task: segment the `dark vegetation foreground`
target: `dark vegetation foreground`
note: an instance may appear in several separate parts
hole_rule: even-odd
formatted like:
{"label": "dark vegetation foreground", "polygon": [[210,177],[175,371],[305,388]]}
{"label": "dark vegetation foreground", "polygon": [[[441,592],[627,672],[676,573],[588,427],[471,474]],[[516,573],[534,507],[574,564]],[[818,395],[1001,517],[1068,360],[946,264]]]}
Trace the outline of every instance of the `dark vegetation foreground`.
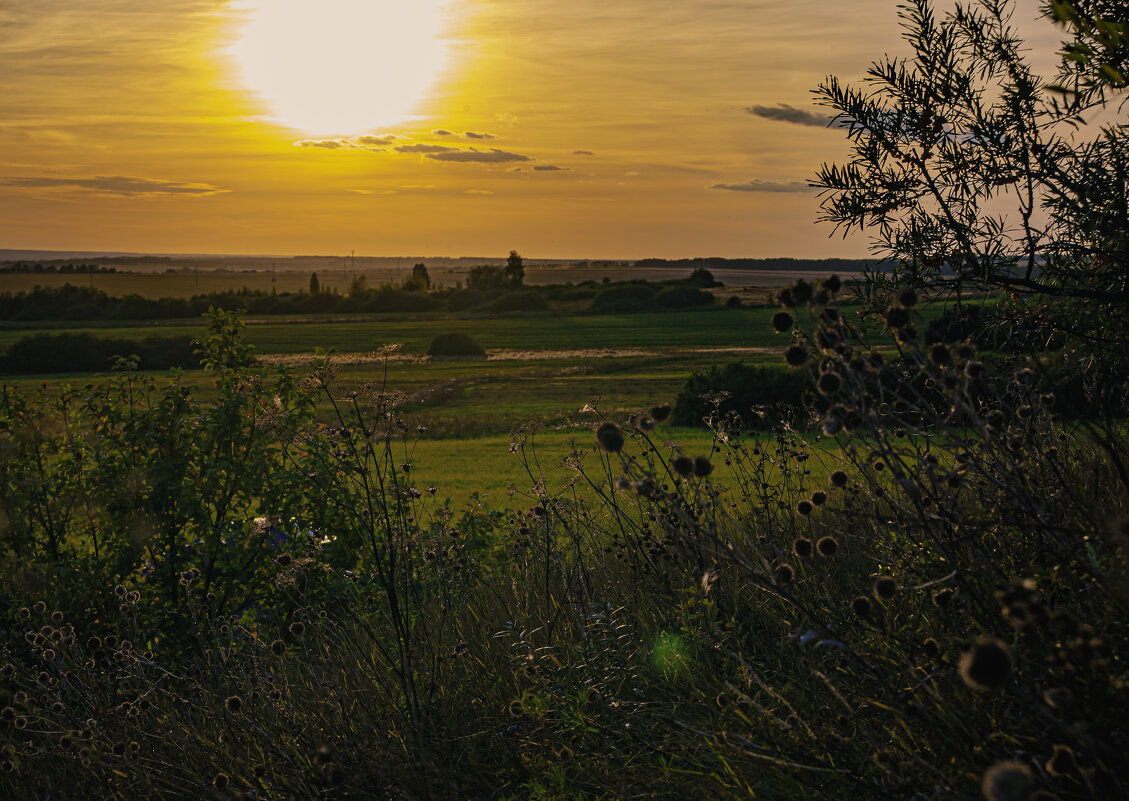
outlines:
{"label": "dark vegetation foreground", "polygon": [[[0,797],[18,799],[824,798],[1042,801],[1129,796],[1129,438],[1127,434],[1129,141],[1124,125],[1109,125],[1088,143],[1072,139],[1073,122],[1126,89],[1126,18],[1122,4],[1056,3],[1051,11],[1072,27],[1061,91],[1052,92],[1028,72],[1002,7],[989,2],[936,19],[925,0],[902,10],[914,58],[875,64],[867,94],[829,81],[819,96],[848,126],[853,161],[821,172],[826,220],[871,229],[900,269],[871,279],[852,298],[836,277],[789,286],[772,321],[786,362],[808,387],[802,409],[726,407],[726,394],[701,388],[713,447],[673,454],[664,443],[672,409],[663,403],[603,418],[567,459],[576,480],[562,491],[549,487],[534,425],[515,432],[512,452],[528,472],[505,510],[445,505],[412,464],[402,396],[376,380],[339,378],[327,356],[311,372],[254,366],[237,316],[215,310],[196,354],[215,386],[201,396],[174,374],[157,381],[124,368],[101,387],[0,393]],[[924,301],[947,304],[959,322],[969,289],[997,294],[984,319],[949,336],[926,336]],[[1017,229],[981,212],[989,200],[1018,204]],[[839,443],[835,464],[811,442],[821,435]],[[1011,345],[986,359],[980,332]]]}

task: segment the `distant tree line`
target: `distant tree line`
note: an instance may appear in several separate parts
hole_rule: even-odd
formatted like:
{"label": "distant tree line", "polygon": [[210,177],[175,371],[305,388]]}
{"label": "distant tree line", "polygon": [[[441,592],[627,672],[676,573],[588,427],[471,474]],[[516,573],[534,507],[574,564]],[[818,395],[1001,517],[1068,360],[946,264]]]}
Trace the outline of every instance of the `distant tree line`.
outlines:
{"label": "distant tree line", "polygon": [[50,263],[19,261],[0,263],[0,273],[19,274],[98,274],[117,273],[117,267],[90,263],[75,263],[71,262],[57,263]]}
{"label": "distant tree line", "polygon": [[895,265],[892,261],[858,260],[837,258],[823,259],[769,258],[742,258],[697,257],[680,259],[645,258],[634,262],[637,268],[690,268],[723,269],[778,270],[814,270],[836,273],[861,272],[864,268],[871,269],[875,268],[886,269]]}

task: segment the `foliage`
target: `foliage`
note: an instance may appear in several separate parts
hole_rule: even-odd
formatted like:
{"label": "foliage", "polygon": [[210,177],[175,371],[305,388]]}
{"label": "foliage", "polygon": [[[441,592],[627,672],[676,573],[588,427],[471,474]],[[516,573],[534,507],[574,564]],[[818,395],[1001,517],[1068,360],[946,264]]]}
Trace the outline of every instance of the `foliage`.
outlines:
{"label": "foliage", "polygon": [[505,275],[511,286],[515,288],[521,286],[523,282],[525,272],[523,259],[516,250],[511,250],[508,256],[504,270]]}
{"label": "foliage", "polygon": [[432,339],[427,351],[428,355],[434,357],[450,356],[461,357],[471,356],[476,357],[485,357],[485,350],[474,339],[465,333],[457,332],[449,332],[438,335]]}
{"label": "foliage", "polygon": [[529,312],[544,311],[549,308],[547,301],[541,293],[532,289],[521,289],[504,293],[493,300],[490,304],[490,310],[494,312]]}
{"label": "foliage", "polygon": [[502,289],[508,284],[507,276],[501,268],[491,265],[480,265],[471,268],[468,273],[466,285],[468,290],[484,292],[490,292]]}
{"label": "foliage", "polygon": [[689,426],[701,426],[722,414],[732,413],[737,415],[745,425],[753,425],[765,420],[786,419],[796,415],[802,408],[808,383],[805,377],[776,366],[754,366],[738,361],[732,361],[725,364],[694,372],[679,393],[675,402],[672,420],[674,425]]}
{"label": "foliage", "polygon": [[15,373],[94,372],[110,369],[116,357],[127,356],[135,362],[134,367],[150,370],[163,370],[172,367],[194,367],[198,365],[190,338],[153,336],[140,340],[109,339],[97,337],[89,333],[66,333],[52,334],[42,333],[23,337],[11,346],[0,359],[0,373]]}

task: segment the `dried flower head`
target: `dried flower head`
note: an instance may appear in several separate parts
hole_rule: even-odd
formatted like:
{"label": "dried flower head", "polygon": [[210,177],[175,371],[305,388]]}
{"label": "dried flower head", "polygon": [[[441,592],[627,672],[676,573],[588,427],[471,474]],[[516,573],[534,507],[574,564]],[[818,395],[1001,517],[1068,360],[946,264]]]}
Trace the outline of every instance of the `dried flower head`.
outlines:
{"label": "dried flower head", "polygon": [[616,453],[622,450],[625,440],[623,433],[619,426],[610,421],[605,421],[598,426],[595,432],[596,442],[599,447],[604,450],[612,453]]}
{"label": "dried flower head", "polygon": [[690,475],[693,471],[694,465],[693,460],[688,457],[683,455],[679,455],[670,460],[670,464],[673,471],[679,476],[686,477]]}
{"label": "dried flower head", "polygon": [[289,627],[289,631],[292,635],[301,637],[305,632],[305,625],[301,620],[296,620],[291,623]]}
{"label": "dried flower head", "polygon": [[897,589],[897,583],[891,576],[880,576],[874,581],[872,590],[875,598],[882,601],[886,601],[890,600],[895,596]]}
{"label": "dried flower head", "polygon": [[868,617],[871,612],[872,606],[869,598],[860,595],[853,599],[851,603],[851,609],[853,614],[858,617],[863,618]]}
{"label": "dried flower head", "polygon": [[899,306],[893,306],[885,313],[885,321],[887,326],[892,329],[896,329],[901,328],[909,324],[910,320],[909,314],[906,309]]}
{"label": "dried flower head", "polygon": [[785,349],[785,358],[788,365],[795,367],[800,367],[808,360],[808,350],[803,346],[798,344],[794,344]]}
{"label": "dried flower head", "polygon": [[897,295],[897,303],[906,308],[912,308],[918,304],[918,296],[915,290],[911,288],[903,288]]}
{"label": "dried flower head", "polygon": [[212,785],[219,789],[223,789],[229,786],[230,778],[225,772],[217,772],[212,781]]}
{"label": "dried flower head", "polygon": [[292,562],[292,558],[290,554],[286,553],[281,553],[275,558],[275,562],[281,567],[285,567],[289,566]]}
{"label": "dried flower head", "polygon": [[694,475],[700,478],[704,478],[710,475],[714,468],[712,463],[707,457],[699,456],[693,459],[693,471]]}
{"label": "dried flower head", "polygon": [[986,691],[1003,685],[1010,677],[1012,665],[1010,651],[1007,645],[1000,640],[992,637],[981,637],[962,655],[959,665],[959,674],[967,686],[979,691]]}
{"label": "dried flower head", "polygon": [[226,697],[225,704],[228,711],[234,713],[238,713],[242,707],[242,701],[240,697],[236,695]]}
{"label": "dried flower head", "polygon": [[985,774],[982,785],[982,793],[988,801],[1028,801],[1034,783],[1030,769],[1021,763],[1013,761],[1005,761],[991,766]]}
{"label": "dried flower head", "polygon": [[791,582],[794,578],[795,572],[793,566],[787,563],[782,563],[776,568],[775,573],[776,581],[780,584],[786,584]]}
{"label": "dried flower head", "polygon": [[941,342],[932,346],[929,353],[930,360],[935,364],[942,366],[951,363],[952,359],[952,355],[948,347]]}
{"label": "dried flower head", "polygon": [[663,404],[653,406],[649,411],[650,416],[657,422],[663,422],[670,417],[672,409],[670,404]]}
{"label": "dried flower head", "polygon": [[842,488],[847,484],[848,478],[847,474],[844,470],[838,469],[831,473],[829,479],[831,485],[838,488]]}
{"label": "dried flower head", "polygon": [[811,503],[815,506],[821,506],[825,504],[827,499],[827,493],[822,490],[816,490],[812,492],[810,499]]}
{"label": "dried flower head", "polygon": [[1059,776],[1071,773],[1075,768],[1075,760],[1074,751],[1068,746],[1059,744],[1054,746],[1052,755],[1048,760],[1045,765],[1048,774],[1052,776]]}
{"label": "dried flower head", "polygon": [[810,556],[813,551],[813,545],[811,540],[805,537],[801,537],[794,540],[792,550],[795,555],[802,558]]}
{"label": "dried flower head", "polygon": [[781,333],[792,330],[794,323],[794,318],[789,312],[781,310],[775,313],[771,320],[771,325],[775,332]]}
{"label": "dried flower head", "polygon": [[801,515],[806,516],[810,515],[813,510],[813,505],[809,500],[803,499],[796,504],[796,512]]}
{"label": "dried flower head", "polygon": [[936,639],[929,637],[922,644],[922,651],[927,658],[932,659],[936,659],[941,653],[941,649],[940,645]]}
{"label": "dried flower head", "polygon": [[833,536],[828,535],[819,539],[816,544],[816,548],[820,555],[827,557],[833,556],[838,551],[839,543]]}
{"label": "dried flower head", "polygon": [[821,393],[827,395],[832,395],[839,391],[842,386],[842,380],[840,375],[836,372],[824,372],[818,379],[817,386]]}
{"label": "dried flower head", "polygon": [[821,287],[831,293],[836,293],[842,288],[842,281],[837,275],[833,274],[821,282]]}

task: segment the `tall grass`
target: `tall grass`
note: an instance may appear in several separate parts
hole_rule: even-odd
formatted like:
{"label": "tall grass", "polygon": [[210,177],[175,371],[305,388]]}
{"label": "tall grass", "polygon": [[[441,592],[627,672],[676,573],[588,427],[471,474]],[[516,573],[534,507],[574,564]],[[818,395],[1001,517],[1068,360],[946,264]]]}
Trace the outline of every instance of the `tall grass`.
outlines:
{"label": "tall grass", "polygon": [[898,359],[876,359],[828,293],[775,321],[822,398],[794,426],[817,425],[841,450],[815,447],[810,434],[769,417],[770,436],[749,434],[738,415],[709,414],[713,444],[683,453],[668,446],[666,404],[601,422],[566,458],[572,485],[554,489],[533,427],[515,433],[511,450],[525,472],[507,507],[454,510],[438,500],[412,461],[412,432],[396,413],[402,399],[379,382],[339,382],[328,358],[309,376],[250,368],[236,319],[217,314],[201,356],[217,382],[216,399],[201,404],[176,384],[140,385],[126,372],[103,394],[0,398],[4,449],[0,789],[12,798],[845,798],[1084,798],[1124,796],[1126,583],[1124,429],[1115,422],[1065,426],[1037,381],[1038,363],[983,371],[971,345],[924,352],[905,337]]}

